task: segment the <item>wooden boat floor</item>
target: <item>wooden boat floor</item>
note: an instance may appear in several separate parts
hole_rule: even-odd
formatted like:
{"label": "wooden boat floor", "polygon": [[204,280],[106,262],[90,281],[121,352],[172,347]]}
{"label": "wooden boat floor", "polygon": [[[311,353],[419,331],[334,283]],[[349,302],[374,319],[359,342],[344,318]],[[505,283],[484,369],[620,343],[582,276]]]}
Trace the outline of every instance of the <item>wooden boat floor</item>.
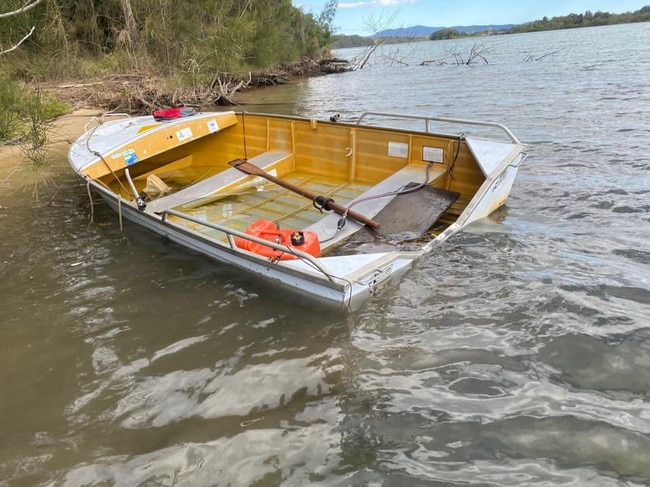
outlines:
{"label": "wooden boat floor", "polygon": [[[252,223],[259,219],[270,219],[284,229],[303,229],[323,218],[323,214],[314,207],[311,200],[267,181],[259,190],[254,188],[238,193],[228,195],[199,206],[188,204],[185,208],[182,204],[174,209],[199,220],[221,225],[234,230],[243,231]],[[302,173],[293,173],[289,175],[283,175],[282,179],[313,193],[331,198],[341,205],[345,205],[374,185],[342,180],[332,180],[331,176],[318,176]],[[178,219],[177,221],[198,231],[220,240],[226,240],[225,234],[204,226]],[[336,232],[336,227],[332,227],[332,233]],[[321,234],[321,238],[327,238]]]}

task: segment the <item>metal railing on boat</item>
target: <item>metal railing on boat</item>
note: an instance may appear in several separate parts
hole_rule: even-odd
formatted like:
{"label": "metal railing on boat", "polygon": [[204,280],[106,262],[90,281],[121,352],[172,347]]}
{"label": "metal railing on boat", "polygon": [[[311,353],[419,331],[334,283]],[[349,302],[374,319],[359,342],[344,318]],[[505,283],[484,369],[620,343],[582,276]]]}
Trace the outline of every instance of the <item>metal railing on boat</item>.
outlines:
{"label": "metal railing on boat", "polygon": [[439,122],[463,125],[471,125],[495,128],[502,130],[514,144],[522,144],[511,130],[505,125],[495,122],[481,121],[464,119],[460,119],[444,117],[435,117],[415,115],[409,115],[393,113],[377,112],[363,112],[356,123],[357,125],[361,125],[364,119],[371,116],[384,117],[388,117],[397,119],[412,120],[419,120],[425,123],[425,132],[431,132],[429,125],[432,122]]}
{"label": "metal railing on boat", "polygon": [[90,124],[94,122],[97,123],[98,126],[104,123],[106,118],[111,117],[120,117],[131,118],[130,114],[123,112],[116,112],[114,113],[104,113],[99,116],[94,116],[89,119],[84,126],[84,133],[88,132]]}
{"label": "metal railing on boat", "polygon": [[231,249],[241,251],[237,246],[235,242],[235,237],[242,238],[265,246],[279,251],[289,253],[308,263],[323,274],[329,281],[334,282],[334,275],[312,255],[271,241],[266,240],[232,229],[216,224],[204,221],[174,210],[170,209],[155,213],[161,217],[162,223],[167,224],[167,216],[174,216],[211,229],[224,233]]}

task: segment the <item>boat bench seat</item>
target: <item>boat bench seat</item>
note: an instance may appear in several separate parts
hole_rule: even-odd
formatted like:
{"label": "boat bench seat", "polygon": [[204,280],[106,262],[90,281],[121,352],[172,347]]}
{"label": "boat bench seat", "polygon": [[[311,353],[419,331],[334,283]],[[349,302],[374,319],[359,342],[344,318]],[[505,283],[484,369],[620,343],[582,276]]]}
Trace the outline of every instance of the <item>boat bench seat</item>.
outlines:
{"label": "boat bench seat", "polygon": [[[423,182],[425,171],[425,165],[412,164],[403,168],[371,188],[357,198],[365,200],[369,197],[398,190],[413,182]],[[320,250],[334,247],[364,227],[362,224],[348,218],[345,226],[338,233],[335,238],[330,238],[336,230],[337,224],[341,216],[334,212],[302,230],[307,230],[316,232],[322,240],[327,240],[327,245]],[[389,203],[393,200],[395,196],[387,196],[361,202],[353,207],[354,211],[372,219]],[[428,181],[429,185],[447,174],[447,166],[435,166],[429,169]]]}
{"label": "boat bench seat", "polygon": [[[184,205],[208,196],[224,187],[243,181],[250,176],[235,168],[231,167],[217,174],[169,195],[160,198],[147,203],[146,212],[161,212],[176,207],[180,205]],[[268,151],[246,160],[250,163],[266,171],[273,168],[273,166],[289,157],[289,153],[278,151]]]}

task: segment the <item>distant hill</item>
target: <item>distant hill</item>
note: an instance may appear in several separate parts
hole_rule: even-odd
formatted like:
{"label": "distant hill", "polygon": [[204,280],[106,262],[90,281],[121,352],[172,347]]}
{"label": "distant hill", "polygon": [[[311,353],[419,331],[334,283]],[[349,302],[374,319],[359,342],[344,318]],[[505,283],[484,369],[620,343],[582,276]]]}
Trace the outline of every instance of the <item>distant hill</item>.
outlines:
{"label": "distant hill", "polygon": [[433,33],[441,31],[437,37],[443,39],[487,34],[489,30],[502,34],[513,34],[520,33],[607,25],[642,22],[650,22],[650,5],[647,5],[635,12],[613,13],[598,11],[594,13],[588,10],[582,14],[572,14],[550,18],[546,17],[534,21],[521,24],[480,25],[445,27],[430,27],[420,25],[396,29],[388,29],[371,36],[365,37],[359,36],[333,35],[332,40],[332,47],[336,49],[340,48],[370,46],[379,38],[392,43],[407,42],[414,38],[429,38]]}
{"label": "distant hill", "polygon": [[468,34],[485,31],[491,29],[496,31],[507,30],[515,26],[515,24],[505,24],[501,25],[478,25],[464,26],[442,27],[431,27],[419,25],[415,26],[393,29],[388,29],[371,36],[373,38],[398,37],[426,37],[437,31],[444,29],[454,29],[461,33]]}

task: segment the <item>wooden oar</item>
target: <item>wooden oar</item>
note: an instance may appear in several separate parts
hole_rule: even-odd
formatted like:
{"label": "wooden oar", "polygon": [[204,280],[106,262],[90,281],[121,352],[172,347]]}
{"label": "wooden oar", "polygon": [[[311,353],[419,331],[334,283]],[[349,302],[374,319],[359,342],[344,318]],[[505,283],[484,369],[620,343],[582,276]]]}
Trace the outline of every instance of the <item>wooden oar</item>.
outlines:
{"label": "wooden oar", "polygon": [[[266,172],[262,169],[250,163],[245,159],[238,159],[229,162],[230,165],[247,174],[259,176],[272,182],[282,187],[314,201],[319,200],[319,196],[290,183],[277,178]],[[336,203],[330,199],[324,198],[322,204],[326,210],[332,210],[342,215],[346,215],[359,222],[376,229],[380,226],[377,222]]]}

